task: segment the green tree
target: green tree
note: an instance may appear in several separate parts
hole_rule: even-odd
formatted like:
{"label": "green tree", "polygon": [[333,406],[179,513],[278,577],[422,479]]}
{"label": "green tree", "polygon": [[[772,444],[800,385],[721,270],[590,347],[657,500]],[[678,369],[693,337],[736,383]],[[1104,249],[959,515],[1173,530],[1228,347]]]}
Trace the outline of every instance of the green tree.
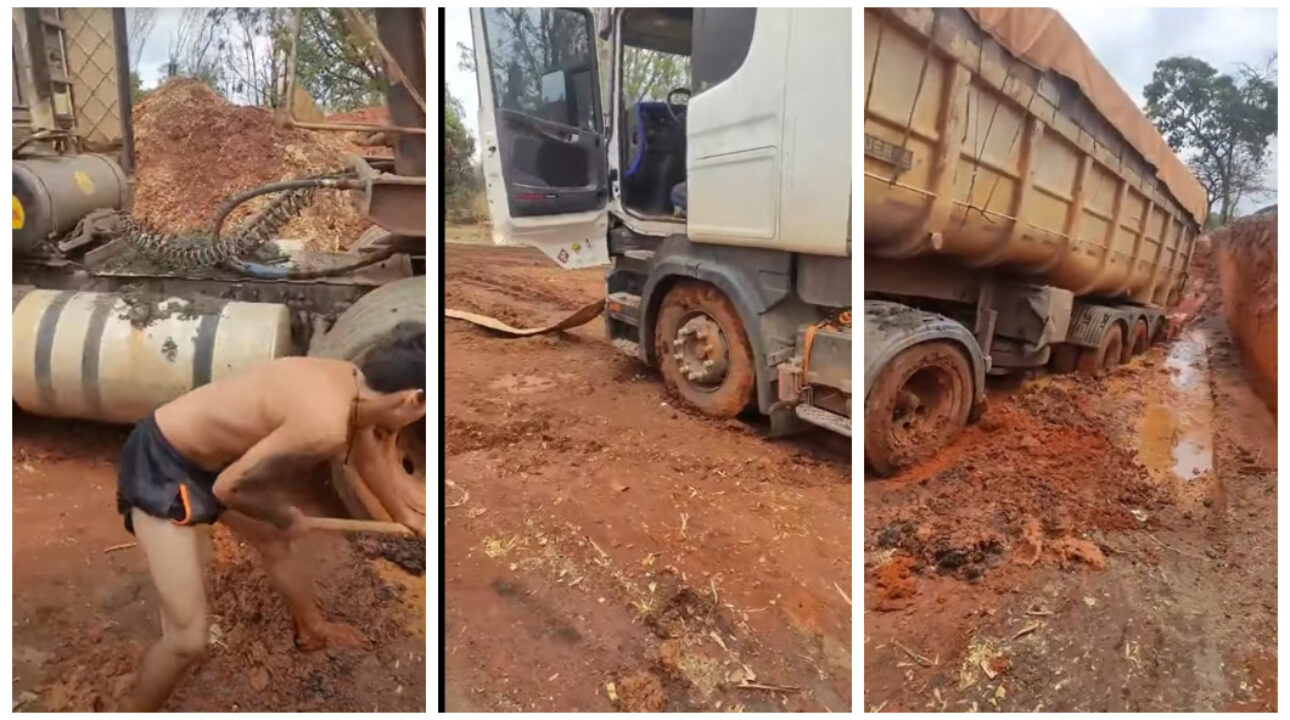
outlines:
{"label": "green tree", "polygon": [[1222,225],[1231,221],[1241,198],[1265,193],[1261,178],[1267,166],[1269,138],[1277,131],[1277,88],[1274,56],[1264,69],[1240,66],[1234,75],[1221,74],[1204,61],[1190,57],[1172,57],[1157,63],[1152,80],[1145,88],[1146,114],[1154,121],[1171,148],[1187,153],[1189,164],[1206,191],[1210,208],[1218,204],[1217,222]]}
{"label": "green tree", "polygon": [[624,103],[628,105],[645,100],[664,101],[671,90],[682,87],[690,87],[690,59],[685,56],[638,48],[625,47],[623,54],[622,81]]}
{"label": "green tree", "polygon": [[[345,20],[339,9],[307,9],[303,11],[299,48],[297,52],[297,79],[321,109],[333,112],[383,104],[388,83],[383,66],[383,60],[374,56]],[[358,10],[370,26],[375,28],[375,11],[371,7]]]}
{"label": "green tree", "polygon": [[468,205],[472,196],[479,191],[482,184],[482,174],[476,175],[472,161],[475,150],[475,139],[463,124],[464,109],[460,101],[443,85],[443,104],[444,142],[445,149],[443,178],[445,199],[449,207],[460,208]]}
{"label": "green tree", "polygon": [[137,71],[130,71],[129,76],[131,91],[132,104],[137,104],[143,96],[142,81]]}

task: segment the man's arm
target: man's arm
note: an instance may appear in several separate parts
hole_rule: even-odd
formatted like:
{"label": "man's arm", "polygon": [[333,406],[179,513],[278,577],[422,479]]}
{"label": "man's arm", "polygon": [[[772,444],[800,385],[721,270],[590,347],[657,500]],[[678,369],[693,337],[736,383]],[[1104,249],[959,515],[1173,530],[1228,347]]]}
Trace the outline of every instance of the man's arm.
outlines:
{"label": "man's arm", "polygon": [[221,472],[213,487],[214,494],[225,506],[284,530],[291,529],[303,516],[295,506],[282,500],[274,485],[309,472],[343,448],[343,440],[337,441],[329,433],[284,426],[263,439],[251,448],[241,457]]}

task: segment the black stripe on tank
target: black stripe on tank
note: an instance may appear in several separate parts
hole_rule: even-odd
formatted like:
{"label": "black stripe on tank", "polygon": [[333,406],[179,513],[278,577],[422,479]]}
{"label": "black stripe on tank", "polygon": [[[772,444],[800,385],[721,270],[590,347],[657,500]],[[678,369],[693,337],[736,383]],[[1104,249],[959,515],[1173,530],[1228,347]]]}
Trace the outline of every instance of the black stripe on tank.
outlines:
{"label": "black stripe on tank", "polygon": [[102,340],[109,315],[117,300],[114,295],[101,295],[95,300],[84,340],[81,371],[83,396],[92,414],[99,416],[102,407],[99,371]]}
{"label": "black stripe on tank", "polygon": [[59,293],[46,308],[42,315],[38,326],[35,347],[35,378],[41,404],[46,409],[53,408],[56,398],[52,377],[52,352],[59,320],[66,305],[76,293],[65,291]]}
{"label": "black stripe on tank", "polygon": [[192,387],[196,388],[211,382],[213,371],[213,358],[216,338],[224,307],[228,303],[221,303],[216,311],[201,315],[196,336],[194,340],[194,355],[193,362]]}

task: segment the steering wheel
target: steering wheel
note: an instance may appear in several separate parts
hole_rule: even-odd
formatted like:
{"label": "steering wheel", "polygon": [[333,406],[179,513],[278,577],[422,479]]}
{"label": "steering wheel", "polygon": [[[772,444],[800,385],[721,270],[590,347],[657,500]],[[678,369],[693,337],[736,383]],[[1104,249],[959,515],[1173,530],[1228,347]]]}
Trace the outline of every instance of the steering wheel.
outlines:
{"label": "steering wheel", "polygon": [[[686,112],[684,109],[679,116],[674,108],[675,105],[688,106],[688,101],[692,94],[690,89],[683,87],[679,87],[670,91],[666,97],[667,102],[666,106],[668,113],[672,120],[678,124],[683,124]],[[678,98],[683,98],[683,102],[678,102]]]}

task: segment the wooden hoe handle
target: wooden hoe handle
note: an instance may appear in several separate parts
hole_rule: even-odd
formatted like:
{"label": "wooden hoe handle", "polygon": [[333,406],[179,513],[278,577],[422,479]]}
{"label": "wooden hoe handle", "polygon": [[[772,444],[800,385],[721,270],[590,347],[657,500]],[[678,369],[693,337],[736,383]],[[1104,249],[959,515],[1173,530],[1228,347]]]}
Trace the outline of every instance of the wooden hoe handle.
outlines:
{"label": "wooden hoe handle", "polygon": [[311,518],[309,522],[309,528],[319,530],[349,532],[366,532],[397,535],[409,537],[415,536],[414,531],[401,523],[343,518]]}

